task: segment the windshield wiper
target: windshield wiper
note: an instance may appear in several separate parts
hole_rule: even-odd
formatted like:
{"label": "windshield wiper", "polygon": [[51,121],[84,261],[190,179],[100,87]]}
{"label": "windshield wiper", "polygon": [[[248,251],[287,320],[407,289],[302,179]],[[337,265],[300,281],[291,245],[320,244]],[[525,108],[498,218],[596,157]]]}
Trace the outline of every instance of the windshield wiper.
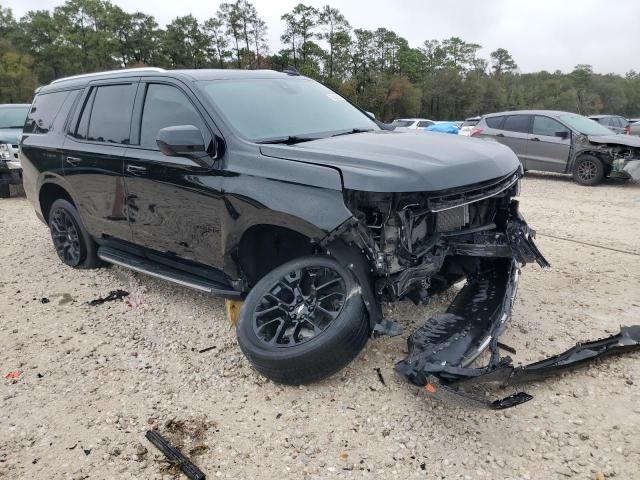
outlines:
{"label": "windshield wiper", "polygon": [[322,137],[311,137],[289,136],[285,136],[257,141],[256,143],[261,144],[284,144],[291,145],[299,143],[317,140]]}
{"label": "windshield wiper", "polygon": [[374,130],[372,129],[364,129],[355,128],[348,130],[331,135],[331,137],[346,135],[361,133],[370,132]]}

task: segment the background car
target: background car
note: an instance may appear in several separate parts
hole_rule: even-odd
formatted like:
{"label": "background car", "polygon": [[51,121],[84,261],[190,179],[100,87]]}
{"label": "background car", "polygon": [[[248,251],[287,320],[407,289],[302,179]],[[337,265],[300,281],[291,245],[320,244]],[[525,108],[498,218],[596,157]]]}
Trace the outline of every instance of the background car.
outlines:
{"label": "background car", "polygon": [[422,118],[405,118],[401,119],[395,119],[390,125],[397,128],[416,129],[421,128],[425,128],[435,124],[435,122],[431,120]]}
{"label": "background car", "polygon": [[477,125],[481,118],[479,115],[474,117],[470,117],[466,119],[462,124],[459,130],[459,135],[467,136],[471,136],[471,132],[473,128]]}
{"label": "background car", "polygon": [[630,122],[625,118],[618,115],[595,115],[587,117],[608,128],[614,132],[618,134],[624,134],[628,133],[627,128]]}
{"label": "background car", "polygon": [[18,156],[19,142],[30,105],[26,104],[4,104],[0,106],[0,198],[8,198],[10,195],[10,185],[17,185],[22,183],[22,172]]}
{"label": "background car", "polygon": [[574,113],[559,111],[535,110],[522,110],[485,115],[473,129],[471,136],[490,138],[510,147],[519,158],[525,170],[537,170],[571,174],[577,183],[590,186],[598,184],[606,176],[635,179],[640,156],[640,139],[626,135],[618,135],[595,121]]}
{"label": "background car", "polygon": [[640,136],[640,121],[639,121],[632,123],[629,125],[628,132],[629,135]]}

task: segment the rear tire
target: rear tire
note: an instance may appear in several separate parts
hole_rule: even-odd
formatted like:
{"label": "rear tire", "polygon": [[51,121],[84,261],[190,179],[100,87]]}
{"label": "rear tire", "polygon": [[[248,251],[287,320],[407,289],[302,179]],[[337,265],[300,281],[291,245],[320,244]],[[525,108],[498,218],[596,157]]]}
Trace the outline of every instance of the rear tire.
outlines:
{"label": "rear tire", "polygon": [[10,196],[10,187],[9,180],[10,179],[0,178],[0,198],[9,198]]}
{"label": "rear tire", "polygon": [[50,206],[48,222],[53,243],[59,258],[65,264],[73,268],[86,269],[98,268],[103,264],[97,255],[97,246],[85,228],[74,205],[65,199],[58,199]]}
{"label": "rear tire", "polygon": [[573,177],[577,184],[587,186],[593,186],[602,182],[605,174],[604,167],[600,159],[592,155],[585,154],[580,156],[576,161],[574,168]]}
{"label": "rear tire", "polygon": [[257,371],[277,383],[295,385],[315,382],[331,375],[343,368],[355,358],[367,342],[370,330],[368,318],[354,275],[333,258],[324,256],[307,256],[286,263],[265,275],[251,290],[241,310],[237,330],[238,343],[246,357]]}

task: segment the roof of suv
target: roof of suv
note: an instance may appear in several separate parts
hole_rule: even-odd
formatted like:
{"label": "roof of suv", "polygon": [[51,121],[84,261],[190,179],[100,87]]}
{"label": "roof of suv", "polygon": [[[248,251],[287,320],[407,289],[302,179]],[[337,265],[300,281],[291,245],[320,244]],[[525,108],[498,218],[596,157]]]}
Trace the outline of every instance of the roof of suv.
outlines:
{"label": "roof of suv", "polygon": [[101,72],[90,73],[57,79],[52,82],[48,85],[41,87],[38,92],[56,89],[62,87],[83,85],[91,81],[96,80],[116,78],[156,76],[167,76],[179,78],[192,81],[207,80],[214,80],[250,78],[281,78],[291,76],[293,74],[278,72],[271,70],[251,70],[229,69],[199,69],[167,70],[159,68],[144,68],[123,69]]}
{"label": "roof of suv", "polygon": [[512,115],[523,114],[527,114],[532,115],[530,114],[552,115],[556,115],[567,114],[571,115],[574,113],[565,111],[545,110],[517,110],[515,111],[510,111],[500,112],[489,114],[484,115],[483,118],[497,116]]}

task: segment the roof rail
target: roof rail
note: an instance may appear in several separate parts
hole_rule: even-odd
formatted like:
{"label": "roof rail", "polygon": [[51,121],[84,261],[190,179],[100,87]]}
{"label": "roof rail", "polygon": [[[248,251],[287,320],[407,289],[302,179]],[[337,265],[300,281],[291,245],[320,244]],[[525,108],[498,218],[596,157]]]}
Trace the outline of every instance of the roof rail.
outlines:
{"label": "roof rail", "polygon": [[83,74],[60,78],[52,81],[51,84],[53,84],[65,81],[76,79],[86,78],[108,74],[137,71],[138,72],[165,72],[166,70],[161,68],[155,67],[140,67],[142,68],[137,68],[121,69],[106,71]]}

